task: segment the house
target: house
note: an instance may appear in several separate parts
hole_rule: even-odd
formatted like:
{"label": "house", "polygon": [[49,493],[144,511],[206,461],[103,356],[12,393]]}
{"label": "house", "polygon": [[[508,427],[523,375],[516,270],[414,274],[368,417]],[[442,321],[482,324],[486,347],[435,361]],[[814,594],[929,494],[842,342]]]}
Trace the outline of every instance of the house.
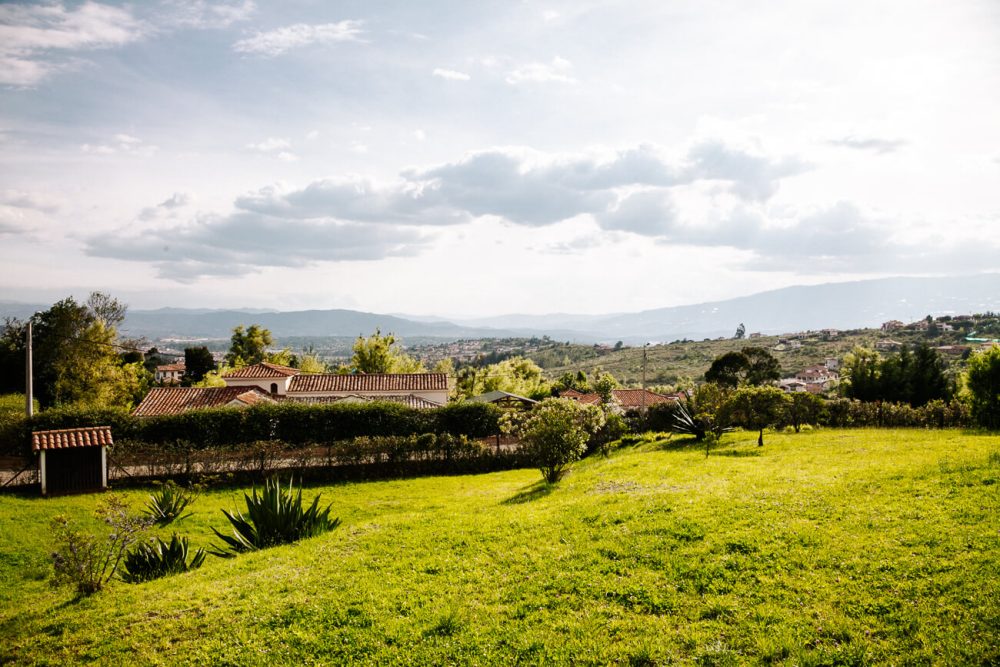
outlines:
{"label": "house", "polygon": [[181,362],[172,364],[160,365],[155,368],[154,381],[161,384],[179,384],[186,370],[185,363]]}
{"label": "house", "polygon": [[837,358],[826,358],[824,364],[826,368],[832,371],[838,371],[840,367],[840,360]]}
{"label": "house", "polygon": [[800,380],[793,378],[787,378],[779,381],[778,386],[782,391],[790,393],[807,391],[807,384]]}
{"label": "house", "polygon": [[228,387],[257,388],[268,393],[277,400],[330,399],[345,399],[351,397],[373,400],[392,400],[399,402],[421,400],[423,405],[432,404],[439,406],[447,403],[450,389],[446,373],[372,374],[303,374],[298,369],[263,362],[231,371],[222,377]]}
{"label": "house", "polygon": [[179,414],[194,409],[230,407],[247,407],[261,403],[274,403],[274,399],[270,394],[256,387],[153,387],[133,412],[134,416],[143,417]]}
{"label": "house", "polygon": [[882,323],[881,330],[885,332],[890,332],[904,328],[905,324],[901,321],[897,320],[891,320],[886,322]]}
{"label": "house", "polygon": [[894,340],[888,339],[882,339],[884,340],[877,341],[874,346],[876,350],[883,351],[892,351],[898,349],[902,346],[902,343]]}

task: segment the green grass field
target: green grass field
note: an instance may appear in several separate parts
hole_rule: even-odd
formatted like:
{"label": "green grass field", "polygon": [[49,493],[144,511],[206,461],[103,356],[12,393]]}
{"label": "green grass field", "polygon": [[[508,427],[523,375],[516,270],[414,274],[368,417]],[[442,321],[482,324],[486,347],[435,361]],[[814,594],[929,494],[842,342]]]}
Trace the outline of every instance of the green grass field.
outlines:
{"label": "green grass field", "polygon": [[[791,435],[767,435],[765,448],[755,447],[755,434],[729,434],[711,455],[676,441],[649,442],[581,463],[556,487],[541,486],[537,470],[317,487],[344,523],[328,535],[230,560],[211,557],[200,571],[139,585],[114,582],[104,592],[83,600],[49,585],[49,518],[62,512],[89,521],[97,495],[43,500],[0,495],[0,663],[207,664],[583,664],[994,665],[1000,663],[1000,438],[952,431],[829,430]],[[238,507],[239,491],[217,490],[203,495],[177,529],[199,546],[211,542],[211,527],[226,527],[220,508]],[[145,500],[145,490],[126,492],[136,508]]]}

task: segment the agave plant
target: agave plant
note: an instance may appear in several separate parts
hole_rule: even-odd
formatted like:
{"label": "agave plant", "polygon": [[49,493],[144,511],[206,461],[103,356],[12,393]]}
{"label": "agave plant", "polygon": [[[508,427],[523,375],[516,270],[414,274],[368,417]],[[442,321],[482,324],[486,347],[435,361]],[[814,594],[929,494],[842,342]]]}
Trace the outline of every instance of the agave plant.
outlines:
{"label": "agave plant", "polygon": [[307,509],[303,509],[301,484],[296,491],[292,479],[285,489],[277,478],[267,480],[261,493],[254,487],[251,495],[244,494],[247,509],[245,515],[237,510],[232,513],[222,510],[233,527],[233,536],[227,536],[212,528],[216,535],[226,544],[222,547],[213,549],[210,553],[224,557],[297,541],[301,539],[311,537],[336,528],[340,522],[339,518],[330,519],[331,505],[320,511],[318,495]]}
{"label": "agave plant", "polygon": [[151,495],[143,513],[148,516],[158,525],[162,527],[190,515],[182,513],[194,499],[196,495],[191,491],[180,488],[172,481],[168,481]]}
{"label": "agave plant", "polygon": [[125,555],[121,579],[129,583],[138,583],[199,568],[204,562],[206,555],[205,549],[198,548],[194,553],[192,559],[188,562],[189,546],[187,537],[181,538],[175,533],[168,544],[158,538],[140,544]]}

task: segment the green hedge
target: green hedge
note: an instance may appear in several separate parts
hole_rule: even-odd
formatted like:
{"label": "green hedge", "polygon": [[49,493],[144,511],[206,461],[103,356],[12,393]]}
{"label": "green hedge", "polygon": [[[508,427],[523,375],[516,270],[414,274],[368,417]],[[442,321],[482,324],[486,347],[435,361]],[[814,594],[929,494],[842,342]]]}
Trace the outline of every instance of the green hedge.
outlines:
{"label": "green hedge", "polygon": [[289,403],[259,405],[244,409],[222,408],[190,411],[178,415],[138,418],[123,410],[51,409],[38,414],[29,422],[23,419],[10,424],[0,432],[0,451],[10,454],[23,454],[30,451],[31,431],[102,425],[111,426],[114,439],[166,446],[182,441],[195,449],[239,446],[262,441],[280,441],[289,446],[302,446],[351,440],[361,437],[400,437],[427,433],[480,438],[498,433],[499,408],[488,404],[459,404],[431,410],[419,410],[386,401],[359,404],[312,405]]}

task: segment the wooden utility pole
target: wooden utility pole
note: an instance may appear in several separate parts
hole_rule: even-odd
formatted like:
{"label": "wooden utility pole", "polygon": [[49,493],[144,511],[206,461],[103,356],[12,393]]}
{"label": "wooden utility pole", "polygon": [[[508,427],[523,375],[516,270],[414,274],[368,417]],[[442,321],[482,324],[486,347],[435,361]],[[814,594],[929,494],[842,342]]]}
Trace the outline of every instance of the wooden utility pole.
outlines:
{"label": "wooden utility pole", "polygon": [[26,336],[25,378],[26,412],[26,416],[30,419],[33,415],[33,380],[32,347],[32,323],[30,318],[27,323]]}
{"label": "wooden utility pole", "polygon": [[643,346],[642,369],[642,387],[641,406],[641,410],[644,414],[646,410],[646,378],[647,356],[647,351],[649,344],[648,342]]}

